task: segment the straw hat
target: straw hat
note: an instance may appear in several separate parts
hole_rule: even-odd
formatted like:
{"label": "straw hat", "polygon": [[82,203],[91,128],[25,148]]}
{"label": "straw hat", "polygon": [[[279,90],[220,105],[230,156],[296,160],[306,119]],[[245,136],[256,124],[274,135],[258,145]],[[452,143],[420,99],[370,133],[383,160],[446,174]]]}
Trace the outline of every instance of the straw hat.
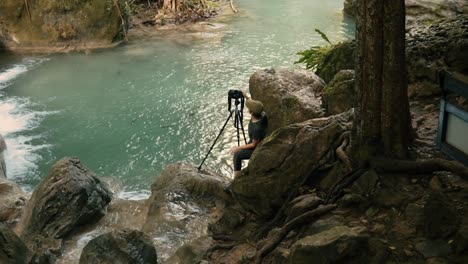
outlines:
{"label": "straw hat", "polygon": [[258,115],[262,113],[264,109],[263,103],[259,101],[253,100],[247,100],[246,102],[246,106],[253,114]]}

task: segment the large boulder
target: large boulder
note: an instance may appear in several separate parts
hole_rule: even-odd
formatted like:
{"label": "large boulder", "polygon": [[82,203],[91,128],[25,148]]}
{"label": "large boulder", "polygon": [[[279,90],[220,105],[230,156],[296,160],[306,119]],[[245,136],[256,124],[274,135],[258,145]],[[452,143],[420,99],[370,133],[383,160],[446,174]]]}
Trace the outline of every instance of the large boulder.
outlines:
{"label": "large boulder", "polygon": [[31,198],[27,205],[24,215],[18,227],[19,234],[36,254],[39,258],[44,255],[51,256],[55,254],[60,253],[61,243],[60,239],[64,238],[80,226],[97,222],[106,212],[106,208],[112,198],[112,194],[108,189],[94,173],[85,168],[77,158],[63,158],[54,164],[50,172],[42,181],[33,193]]}
{"label": "large boulder", "polygon": [[26,204],[27,197],[25,193],[21,189],[18,185],[6,179],[0,178],[0,222],[14,223],[19,219],[23,211]]}
{"label": "large boulder", "polygon": [[325,88],[322,95],[322,100],[324,108],[326,109],[327,115],[333,115],[341,113],[346,111],[356,106],[357,102],[357,93],[355,88],[354,75],[354,70],[343,70],[338,72],[329,84]]}
{"label": "large boulder", "polygon": [[324,109],[321,107],[319,94],[323,89],[325,84],[322,79],[312,72],[306,70],[296,69],[278,68],[274,69],[270,68],[257,71],[250,77],[249,86],[253,98],[260,101],[264,104],[265,110],[269,118],[269,131],[271,132],[279,128],[295,123],[301,122],[310,119],[324,116]]}
{"label": "large boulder", "polygon": [[[107,46],[116,40],[121,39],[122,21],[118,10],[113,1],[89,0],[79,1],[81,0],[29,0],[25,1],[9,0],[2,0],[0,3],[0,40],[7,48],[16,49],[36,49],[54,47],[60,47],[67,49],[75,47],[84,48],[89,48]],[[121,0],[121,12],[125,11],[124,6]]]}
{"label": "large boulder", "polygon": [[111,263],[118,264],[141,263],[149,264],[152,263],[157,264],[157,257],[156,250],[151,239],[141,231],[129,230],[123,230],[121,231],[116,231],[104,234],[97,237],[90,241],[85,247],[82,252],[79,263],[82,264],[92,264]]}
{"label": "large boulder", "polygon": [[339,115],[309,120],[302,123],[294,124],[276,130],[257,147],[250,160],[248,167],[242,171],[232,182],[232,189],[235,196],[244,208],[258,215],[265,216],[269,215],[282,205],[288,194],[291,187],[304,179],[327,152],[332,144],[344,132],[351,129],[353,113],[351,110]]}
{"label": "large boulder", "polygon": [[195,166],[182,163],[177,163],[166,166],[162,173],[157,177],[151,188],[152,194],[148,201],[149,211],[143,230],[145,232],[157,240],[163,240],[167,242],[157,245],[160,261],[164,262],[175,253],[175,250],[184,244],[198,237],[206,236],[208,227],[211,217],[215,218],[229,197],[223,190],[224,186],[228,183],[228,180],[211,172],[204,170],[200,172]]}
{"label": "large boulder", "polygon": [[288,263],[295,264],[305,264],[312,263],[317,264],[340,263],[365,263],[369,260],[368,256],[369,252],[368,243],[368,237],[365,233],[367,228],[360,226],[351,228],[346,226],[336,226],[313,235],[304,237],[293,244],[290,254],[288,258]]}
{"label": "large boulder", "polygon": [[0,178],[7,178],[6,164],[5,163],[4,156],[3,152],[7,149],[5,141],[2,135],[0,133]]}
{"label": "large boulder", "polygon": [[0,223],[0,263],[5,264],[24,264],[28,263],[32,255],[28,248],[14,232],[4,224]]}

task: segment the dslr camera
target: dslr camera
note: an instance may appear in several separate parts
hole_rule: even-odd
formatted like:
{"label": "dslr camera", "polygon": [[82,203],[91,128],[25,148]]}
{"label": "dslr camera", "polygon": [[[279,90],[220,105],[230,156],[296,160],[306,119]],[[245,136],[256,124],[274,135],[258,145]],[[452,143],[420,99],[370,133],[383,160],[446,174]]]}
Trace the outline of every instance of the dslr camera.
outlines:
{"label": "dslr camera", "polygon": [[239,99],[243,98],[243,95],[241,91],[239,90],[229,90],[228,92],[228,96],[229,100],[232,99]]}

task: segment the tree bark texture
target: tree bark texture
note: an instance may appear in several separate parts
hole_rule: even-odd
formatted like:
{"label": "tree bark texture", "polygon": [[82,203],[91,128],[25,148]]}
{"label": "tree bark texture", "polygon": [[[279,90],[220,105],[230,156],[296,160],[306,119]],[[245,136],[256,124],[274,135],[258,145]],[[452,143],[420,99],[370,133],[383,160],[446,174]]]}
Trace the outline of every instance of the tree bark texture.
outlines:
{"label": "tree bark texture", "polygon": [[355,144],[360,160],[366,160],[376,154],[383,154],[389,157],[402,158],[406,157],[410,140],[410,121],[405,62],[405,9],[404,0],[359,0],[357,16],[357,29],[356,34],[357,44],[356,69],[356,83],[359,94],[359,102],[354,132]]}

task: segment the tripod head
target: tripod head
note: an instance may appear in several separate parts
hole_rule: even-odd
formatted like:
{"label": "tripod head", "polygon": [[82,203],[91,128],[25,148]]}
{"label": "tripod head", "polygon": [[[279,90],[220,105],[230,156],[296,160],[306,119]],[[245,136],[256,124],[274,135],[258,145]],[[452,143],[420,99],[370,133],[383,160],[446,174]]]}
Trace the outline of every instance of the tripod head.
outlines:
{"label": "tripod head", "polygon": [[240,112],[243,113],[243,111],[245,103],[245,99],[241,91],[237,90],[229,90],[228,93],[228,111],[231,112],[232,110],[232,100],[234,100],[235,108],[235,110],[238,110],[238,106],[240,105]]}

